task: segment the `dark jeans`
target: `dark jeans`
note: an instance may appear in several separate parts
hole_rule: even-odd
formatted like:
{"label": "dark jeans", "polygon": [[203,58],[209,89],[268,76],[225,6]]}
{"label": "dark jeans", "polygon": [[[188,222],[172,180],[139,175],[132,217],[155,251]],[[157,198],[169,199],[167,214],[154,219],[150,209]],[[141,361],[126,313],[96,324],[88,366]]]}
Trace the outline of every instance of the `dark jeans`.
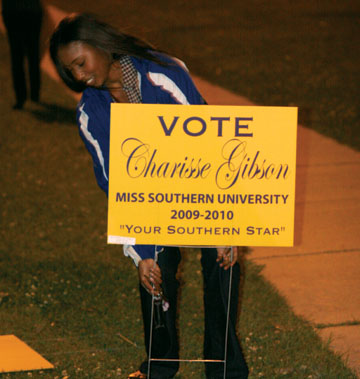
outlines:
{"label": "dark jeans", "polygon": [[28,63],[30,86],[30,95],[32,100],[39,101],[40,89],[39,41],[42,19],[42,12],[15,12],[2,15],[7,32],[10,47],[12,76],[14,89],[17,103],[22,105],[26,100],[27,96],[26,79],[24,67],[26,58]]}
{"label": "dark jeans", "polygon": [[[204,344],[204,359],[224,360],[225,334],[230,270],[223,270],[216,261],[217,251],[213,248],[201,249],[202,255],[201,261],[204,280],[205,333]],[[158,263],[161,269],[163,282],[163,291],[170,304],[170,308],[165,314],[170,340],[168,351],[161,357],[157,357],[152,354],[152,358],[179,359],[179,349],[176,325],[176,313],[178,282],[176,278],[176,273],[181,257],[179,249],[175,247],[166,247],[164,252],[160,253],[158,257]],[[240,267],[237,262],[233,268],[229,329],[228,333],[226,378],[233,378],[242,379],[248,377],[248,370],[236,333],[236,323],[239,293]],[[149,341],[151,317],[151,306],[152,298],[142,286],[140,286],[141,301],[145,334],[145,344],[148,353],[149,350]],[[179,362],[159,362],[153,361],[151,365],[151,379],[172,378],[176,373],[179,367]],[[214,379],[223,378],[224,363],[205,363],[206,377]],[[145,361],[141,365],[140,369],[143,373],[147,373],[149,363]],[[153,335],[153,348],[164,342],[160,340],[156,340]]]}

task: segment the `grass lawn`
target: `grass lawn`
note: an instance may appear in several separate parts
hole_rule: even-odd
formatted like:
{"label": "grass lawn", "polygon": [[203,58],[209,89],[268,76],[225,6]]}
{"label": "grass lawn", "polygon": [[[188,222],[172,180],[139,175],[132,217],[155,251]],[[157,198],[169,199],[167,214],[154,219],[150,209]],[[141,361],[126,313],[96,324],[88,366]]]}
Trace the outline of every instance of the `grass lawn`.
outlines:
{"label": "grass lawn", "polygon": [[51,3],[70,12],[79,11],[91,12],[118,27],[151,41],[160,48],[184,60],[192,72],[206,79],[247,97],[259,104],[279,106],[295,105],[299,107],[299,119],[301,123],[356,149],[360,148],[359,122],[360,118],[360,50],[360,2],[355,0],[322,0],[314,1],[262,0],[242,1],[196,0],[178,0],[170,3],[165,0],[146,1],[140,0],[124,1],[116,0],[51,0]]}
{"label": "grass lawn", "polygon": [[[2,96],[0,101],[1,133],[0,157],[1,161],[0,296],[0,335],[13,334],[26,342],[55,365],[55,370],[23,373],[3,374],[2,378],[105,378],[126,377],[126,373],[135,370],[144,357],[144,352],[136,270],[129,259],[123,257],[120,246],[106,246],[106,198],[97,187],[92,171],[90,159],[79,137],[74,121],[75,102],[56,84],[44,76],[42,97],[45,102],[41,105],[27,104],[23,112],[11,111],[12,95],[7,54],[1,54],[0,83]],[[272,286],[261,277],[261,267],[246,259],[246,253],[243,260],[245,274],[239,328],[242,344],[251,372],[251,378],[355,378],[355,376],[317,335],[312,325],[296,316]],[[201,357],[203,328],[202,289],[198,252],[194,249],[184,256],[182,268],[182,284],[179,325],[183,358]],[[202,364],[183,364],[177,378],[204,378]],[[0,50],[7,51],[6,39],[0,35]]]}

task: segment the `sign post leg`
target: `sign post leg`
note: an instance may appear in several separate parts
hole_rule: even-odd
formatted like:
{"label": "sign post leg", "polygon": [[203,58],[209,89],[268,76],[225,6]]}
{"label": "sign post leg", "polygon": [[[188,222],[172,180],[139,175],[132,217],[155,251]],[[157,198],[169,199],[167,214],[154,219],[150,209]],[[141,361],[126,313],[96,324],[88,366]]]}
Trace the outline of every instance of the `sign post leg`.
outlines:
{"label": "sign post leg", "polygon": [[[154,294],[152,294],[151,316],[150,330],[149,343],[148,362],[147,378],[150,378],[151,361],[152,349],[153,326],[154,303]],[[155,244],[154,249],[154,269],[156,264],[158,256],[157,255],[157,247]]]}
{"label": "sign post leg", "polygon": [[[228,297],[227,308],[226,328],[225,332],[225,336],[224,357],[224,374],[223,378],[226,379],[226,375],[227,355],[228,335],[230,316],[231,298],[232,284],[232,280],[233,266],[230,266],[229,279]],[[233,259],[233,247],[231,247],[231,251],[230,260],[232,263]]]}

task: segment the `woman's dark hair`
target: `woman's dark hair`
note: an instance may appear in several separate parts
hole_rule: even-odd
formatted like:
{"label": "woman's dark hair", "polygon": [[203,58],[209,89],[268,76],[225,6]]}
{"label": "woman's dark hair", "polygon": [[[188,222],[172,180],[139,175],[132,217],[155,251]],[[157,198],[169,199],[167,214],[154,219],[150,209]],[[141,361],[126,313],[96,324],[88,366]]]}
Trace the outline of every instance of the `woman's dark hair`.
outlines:
{"label": "woman's dark hair", "polygon": [[81,92],[86,88],[85,84],[75,80],[70,71],[63,67],[58,57],[58,52],[59,48],[73,42],[80,41],[105,51],[114,61],[125,55],[132,56],[153,61],[162,65],[165,63],[151,53],[156,51],[152,46],[141,40],[133,36],[121,33],[109,25],[98,20],[92,16],[87,14],[80,14],[75,16],[70,16],[62,20],[54,32],[50,40],[50,54],[52,59],[61,78],[69,88],[77,92]]}

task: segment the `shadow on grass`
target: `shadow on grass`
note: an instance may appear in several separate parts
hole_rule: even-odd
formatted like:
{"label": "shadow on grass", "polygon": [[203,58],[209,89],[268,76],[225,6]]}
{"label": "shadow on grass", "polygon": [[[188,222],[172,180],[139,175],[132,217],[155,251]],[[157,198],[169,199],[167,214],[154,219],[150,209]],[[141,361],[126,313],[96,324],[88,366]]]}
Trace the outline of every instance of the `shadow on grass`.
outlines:
{"label": "shadow on grass", "polygon": [[38,104],[42,107],[35,108],[28,111],[40,121],[47,123],[55,123],[55,122],[63,124],[68,124],[74,126],[76,125],[76,112],[75,108],[70,108],[62,106],[58,104],[42,102]]}

